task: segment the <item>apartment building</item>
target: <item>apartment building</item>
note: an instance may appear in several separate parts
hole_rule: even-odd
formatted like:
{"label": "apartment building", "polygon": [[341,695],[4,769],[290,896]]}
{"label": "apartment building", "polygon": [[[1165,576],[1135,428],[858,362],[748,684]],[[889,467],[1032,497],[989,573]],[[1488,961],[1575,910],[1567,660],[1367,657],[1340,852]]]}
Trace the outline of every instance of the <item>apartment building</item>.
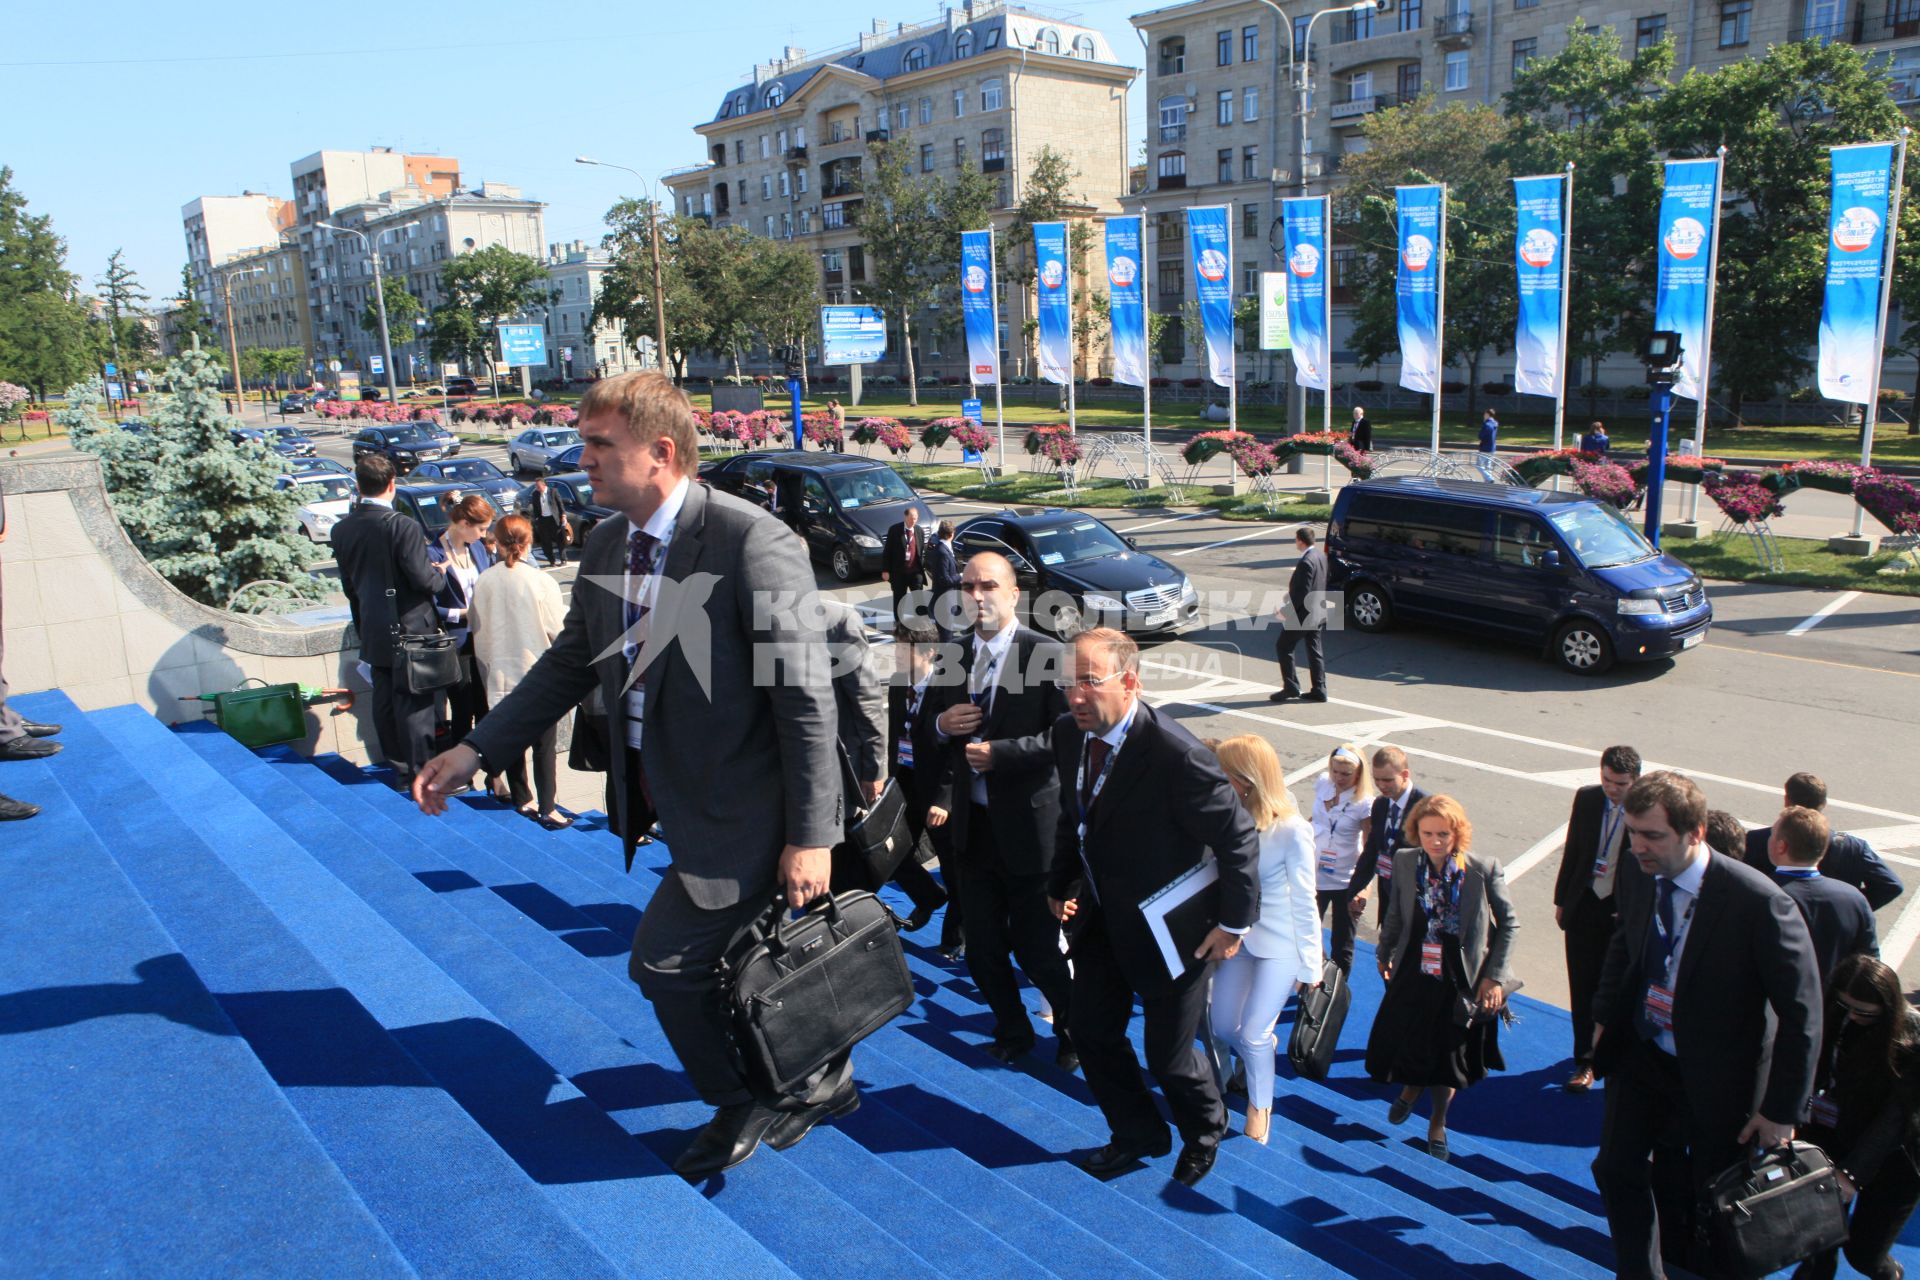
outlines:
{"label": "apartment building", "polygon": [[210,270],[214,301],[208,312],[223,350],[227,350],[230,296],[233,339],[239,349],[298,347],[312,355],[313,347],[306,284],[307,273],[296,244],[290,238],[271,247],[231,256]]}
{"label": "apartment building", "polygon": [[543,313],[548,353],[546,369],[538,376],[551,379],[606,377],[636,369],[657,367],[652,338],[641,335],[638,355],[628,341],[624,324],[591,325],[591,313],[612,260],[608,250],[581,241],[550,245],[546,260],[555,301]]}
{"label": "apartment building", "polygon": [[202,307],[211,313],[216,299],[212,268],[236,255],[278,246],[284,233],[293,226],[294,210],[291,202],[271,195],[249,192],[236,196],[202,196],[182,206],[182,219],[188,254],[188,269],[194,295]]}
{"label": "apartment building", "polygon": [[[1000,176],[1000,208],[1018,204],[1035,155],[1046,145],[1065,156],[1076,172],[1073,197],[1091,216],[1116,211],[1127,180],[1127,91],[1137,71],[1120,59],[1100,31],[987,0],[973,0],[926,24],[875,23],[851,46],[812,56],[794,47],[755,69],[752,81],[728,90],[711,119],[695,128],[704,143],[706,163],[664,178],[677,211],[773,238],[802,240],[818,257],[823,301],[854,302],[867,275],[864,249],[853,229],[862,197],[861,177],[871,143],[905,140],[917,173],[939,177],[965,167]],[[965,361],[956,341],[950,354],[938,351],[940,325],[922,325],[922,373],[962,372]],[[1026,315],[1029,302],[1017,296],[1002,299],[1008,316]]]}

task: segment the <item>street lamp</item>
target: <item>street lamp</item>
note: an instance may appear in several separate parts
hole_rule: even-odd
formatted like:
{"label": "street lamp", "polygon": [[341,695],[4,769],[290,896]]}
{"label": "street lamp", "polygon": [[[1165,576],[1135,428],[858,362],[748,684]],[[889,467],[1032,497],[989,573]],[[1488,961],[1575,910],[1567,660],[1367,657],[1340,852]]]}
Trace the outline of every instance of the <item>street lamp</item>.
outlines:
{"label": "street lamp", "polygon": [[354,235],[362,241],[372,261],[379,323],[389,404],[396,404],[398,399],[388,325],[388,318],[384,298],[383,275],[380,257],[371,239],[362,231],[325,222],[317,222],[315,226],[332,231]]}
{"label": "street lamp", "polygon": [[575,162],[580,164],[618,169],[634,176],[646,184],[649,206],[649,231],[656,325],[656,354],[658,366],[663,373],[667,370],[667,333],[660,247],[660,229],[657,198],[652,180],[635,170],[625,166],[600,161],[583,156],[576,156]]}
{"label": "street lamp", "polygon": [[236,401],[243,415],[245,407],[245,397],[238,356],[237,339],[233,315],[232,284],[236,278],[252,274],[267,274],[266,267],[254,267],[239,271],[230,271],[225,274],[223,284],[226,323],[228,331]]}

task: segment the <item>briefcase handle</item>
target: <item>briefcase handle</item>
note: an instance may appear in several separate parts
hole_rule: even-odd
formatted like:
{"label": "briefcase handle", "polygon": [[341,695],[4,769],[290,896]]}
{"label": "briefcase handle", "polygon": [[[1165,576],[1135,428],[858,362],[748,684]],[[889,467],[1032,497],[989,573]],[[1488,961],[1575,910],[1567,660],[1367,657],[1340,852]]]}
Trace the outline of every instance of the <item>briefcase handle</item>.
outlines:
{"label": "briefcase handle", "polygon": [[773,926],[767,937],[770,950],[779,955],[785,955],[791,948],[790,931],[796,929],[811,917],[822,914],[826,916],[830,933],[838,940],[844,941],[849,934],[833,894],[824,894],[797,916],[787,917],[785,898],[776,899],[773,909]]}

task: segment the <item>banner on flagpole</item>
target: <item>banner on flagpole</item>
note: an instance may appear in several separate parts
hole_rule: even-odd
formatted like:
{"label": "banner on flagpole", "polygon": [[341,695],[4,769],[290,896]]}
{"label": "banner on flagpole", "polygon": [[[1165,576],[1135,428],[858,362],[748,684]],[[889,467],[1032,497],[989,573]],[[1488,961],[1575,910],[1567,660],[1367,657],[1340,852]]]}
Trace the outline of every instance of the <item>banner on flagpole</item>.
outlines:
{"label": "banner on flagpole", "polygon": [[1137,215],[1109,218],[1106,223],[1106,247],[1114,382],[1144,387],[1149,379],[1142,275],[1143,245],[1142,218]]}
{"label": "banner on flagpole", "polygon": [[1066,222],[1034,223],[1037,302],[1037,356],[1040,375],[1047,382],[1063,386],[1072,380],[1070,293],[1067,254],[1068,235]]}
{"label": "banner on flagpole", "polygon": [[962,307],[971,381],[979,385],[995,385],[999,379],[996,290],[993,278],[992,230],[962,232]]}
{"label": "banner on flagpole", "polygon": [[1439,287],[1440,261],[1446,249],[1441,241],[1442,190],[1440,185],[1395,188],[1398,256],[1396,296],[1401,363],[1400,386],[1419,392],[1438,393],[1440,381]]}
{"label": "banner on flagpole", "polygon": [[1818,333],[1818,386],[1824,397],[1866,405],[1872,394],[1881,353],[1876,345],[1891,191],[1893,142],[1830,148],[1831,202],[1823,310]]}
{"label": "banner on flagpole", "polygon": [[1330,360],[1329,337],[1325,320],[1327,277],[1326,231],[1323,202],[1319,197],[1296,197],[1283,200],[1283,244],[1288,281],[1286,298],[1297,384],[1305,388],[1327,390]]}
{"label": "banner on flagpole", "polygon": [[1681,335],[1682,361],[1675,375],[1673,395],[1699,400],[1702,394],[1702,380],[1708,357],[1706,323],[1714,282],[1714,225],[1719,211],[1720,159],[1714,158],[1666,161],[1665,186],[1660,207],[1655,329],[1676,332]]}
{"label": "banner on flagpole", "polygon": [[1518,306],[1515,342],[1515,388],[1518,393],[1555,397],[1561,393],[1560,353],[1565,230],[1563,221],[1566,175],[1514,178],[1517,219],[1515,249]]}
{"label": "banner on flagpole", "polygon": [[1227,388],[1235,382],[1231,243],[1228,210],[1225,206],[1189,208],[1186,213],[1198,305],[1203,329],[1211,381]]}

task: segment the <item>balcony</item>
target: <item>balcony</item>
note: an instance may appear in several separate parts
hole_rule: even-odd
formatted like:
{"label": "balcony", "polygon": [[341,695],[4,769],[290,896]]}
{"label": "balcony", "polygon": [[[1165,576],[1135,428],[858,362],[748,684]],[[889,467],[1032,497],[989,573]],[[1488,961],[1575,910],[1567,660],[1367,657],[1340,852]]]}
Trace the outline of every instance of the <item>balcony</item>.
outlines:
{"label": "balcony", "polygon": [[1157,72],[1159,76],[1173,76],[1185,74],[1184,66],[1185,62],[1184,55],[1170,58],[1165,57],[1158,59]]}
{"label": "balcony", "polygon": [[1177,125],[1159,125],[1159,140],[1163,143],[1174,143],[1186,140],[1188,133],[1188,126],[1184,123]]}
{"label": "balcony", "polygon": [[1186,174],[1182,173],[1171,175],[1158,175],[1156,182],[1156,190],[1169,190],[1184,189],[1188,186]]}
{"label": "balcony", "polygon": [[806,144],[798,144],[788,147],[783,153],[784,159],[789,162],[803,163],[807,161],[809,152]]}
{"label": "balcony", "polygon": [[1004,154],[990,157],[983,157],[981,163],[981,172],[986,173],[997,173],[1006,171],[1006,160]]}
{"label": "balcony", "polygon": [[1473,19],[1471,12],[1454,12],[1436,16],[1433,22],[1433,32],[1436,39],[1443,47],[1464,47],[1471,44]]}
{"label": "balcony", "polygon": [[860,192],[859,183],[852,181],[835,181],[822,188],[821,195],[826,198],[834,198],[857,197]]}
{"label": "balcony", "polygon": [[885,142],[889,140],[891,133],[887,130],[870,130],[865,133],[865,141],[869,144]]}
{"label": "balcony", "polygon": [[1329,113],[1330,120],[1335,123],[1357,120],[1385,107],[1386,103],[1386,95],[1365,95],[1332,104]]}

